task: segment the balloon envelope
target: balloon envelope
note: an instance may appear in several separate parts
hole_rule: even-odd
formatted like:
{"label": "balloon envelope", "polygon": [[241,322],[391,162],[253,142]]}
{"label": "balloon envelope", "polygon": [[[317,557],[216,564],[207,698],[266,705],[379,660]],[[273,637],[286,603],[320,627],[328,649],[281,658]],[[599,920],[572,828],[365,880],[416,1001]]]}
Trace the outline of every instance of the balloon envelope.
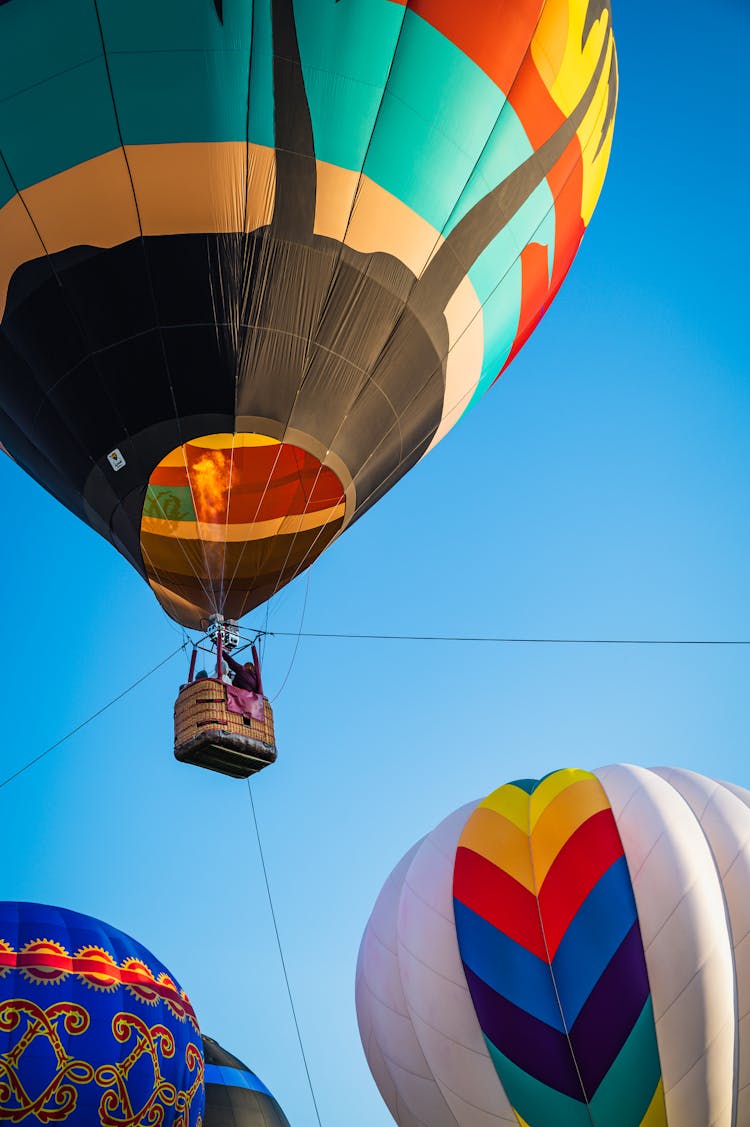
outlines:
{"label": "balloon envelope", "polygon": [[255,1073],[211,1038],[203,1036],[205,1063],[206,1100],[204,1127],[289,1127],[288,1121],[276,1100]]}
{"label": "balloon envelope", "polygon": [[0,907],[0,1120],[14,1122],[63,1123],[76,1127],[90,1127],[94,1124],[158,1123],[166,1127],[199,1127],[204,1105],[203,1064],[200,1038],[190,1001],[164,966],[139,943],[101,921],[64,909],[30,903],[1,902]]}
{"label": "balloon envelope", "polygon": [[384,885],[363,937],[357,971],[357,1010],[367,1061],[392,1114],[401,1127],[475,1127],[504,1124],[532,1127],[704,1127],[708,1122],[726,1127],[750,1121],[750,1044],[747,1027],[750,1004],[750,900],[750,792],[687,771],[618,766],[593,771],[560,770],[541,780],[513,782],[450,816],[408,853]]}
{"label": "balloon envelope", "polygon": [[24,469],[119,549],[145,577],[168,612],[185,625],[200,626],[213,611],[237,618],[292,579],[427,452],[483,393],[517,352],[558,290],[592,214],[606,170],[614,119],[617,73],[609,0],[468,0],[460,5],[433,0],[112,0],[3,0],[0,20],[0,443]]}

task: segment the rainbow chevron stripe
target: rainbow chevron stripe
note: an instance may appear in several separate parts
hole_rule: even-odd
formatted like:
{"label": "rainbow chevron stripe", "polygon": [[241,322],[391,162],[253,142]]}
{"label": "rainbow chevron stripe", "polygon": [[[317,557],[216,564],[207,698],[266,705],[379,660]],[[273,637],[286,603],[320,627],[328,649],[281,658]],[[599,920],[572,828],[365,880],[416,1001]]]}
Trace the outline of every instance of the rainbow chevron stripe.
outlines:
{"label": "rainbow chevron stripe", "polygon": [[521,1127],[666,1127],[666,1115],[651,996],[635,902],[620,836],[604,790],[595,775],[581,770],[559,770],[539,781],[523,780],[500,787],[478,806],[466,824],[457,849],[454,874],[454,908],[459,947],[472,999],[493,1062]]}

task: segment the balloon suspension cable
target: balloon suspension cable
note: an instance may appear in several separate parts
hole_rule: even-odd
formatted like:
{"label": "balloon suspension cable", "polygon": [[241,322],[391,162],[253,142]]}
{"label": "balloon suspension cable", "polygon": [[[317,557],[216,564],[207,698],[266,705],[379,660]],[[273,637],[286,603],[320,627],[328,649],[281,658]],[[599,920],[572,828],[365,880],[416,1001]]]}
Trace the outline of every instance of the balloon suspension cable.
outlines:
{"label": "balloon suspension cable", "polygon": [[253,820],[261,864],[274,931],[282,970],[285,982],[297,1038],[317,1121],[319,1127],[323,1127],[314,1088],[305,1051],[285,959],[278,926],[262,844],[250,779],[248,779],[247,784]]}
{"label": "balloon suspension cable", "polygon": [[[266,636],[269,632],[262,630],[254,631],[250,634],[244,634],[238,627],[236,634],[241,644],[232,648],[235,655],[241,653],[257,644],[261,638]],[[215,640],[211,640],[209,634],[204,634],[196,641],[190,641],[189,637],[185,639],[184,648],[192,647],[194,653],[203,653],[208,655],[213,659],[215,655]],[[222,642],[222,651],[229,649],[224,638]]]}
{"label": "balloon suspension cable", "polygon": [[522,645],[681,647],[750,647],[750,638],[686,638],[588,637],[483,635],[441,635],[382,633],[324,632],[297,630],[275,630],[259,632],[269,638],[299,638],[342,641],[405,642],[471,644]]}
{"label": "balloon suspension cable", "polygon": [[36,755],[0,782],[0,789],[4,788],[77,734],[130,693],[180,653],[184,653],[190,643],[185,642],[105,704],[98,709],[87,718],[69,731],[44,750]]}
{"label": "balloon suspension cable", "polygon": [[255,643],[253,643],[251,648],[257,681],[257,690],[261,697],[263,696],[262,671],[257,648]]}
{"label": "balloon suspension cable", "polygon": [[261,674],[262,662],[264,658],[264,651],[259,650],[259,643],[268,635],[268,631],[259,629],[253,632],[252,636],[244,634],[241,630],[238,629],[238,636],[241,643],[234,652],[235,657],[249,649],[252,651],[254,665],[258,676],[259,692],[263,694]]}
{"label": "balloon suspension cable", "polygon": [[240,639],[247,645],[257,644],[260,639],[270,635],[268,630],[259,628],[255,629],[251,628],[246,632],[244,632],[244,628],[240,628],[239,633]]}
{"label": "balloon suspension cable", "polygon": [[272,703],[276,701],[284,690],[294,667],[299,649],[301,639],[303,635],[303,629],[310,588],[311,571],[308,568],[305,586],[304,600],[300,616],[300,620],[293,651],[291,659],[285,675],[279,688],[272,699]]}

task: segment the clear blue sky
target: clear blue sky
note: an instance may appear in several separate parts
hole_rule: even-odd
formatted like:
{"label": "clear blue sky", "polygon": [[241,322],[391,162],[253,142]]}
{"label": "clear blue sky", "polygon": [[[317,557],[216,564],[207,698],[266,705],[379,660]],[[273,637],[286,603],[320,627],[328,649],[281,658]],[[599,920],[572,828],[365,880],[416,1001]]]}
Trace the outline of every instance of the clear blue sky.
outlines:
{"label": "clear blue sky", "polygon": [[[310,580],[304,630],[561,637],[750,638],[750,395],[745,274],[750,247],[747,224],[747,48],[750,16],[745,0],[662,5],[619,2],[614,13],[621,68],[621,94],[612,163],[602,199],[567,284],[534,338],[491,394],[421,465],[319,561]],[[359,939],[381,882],[407,847],[456,806],[512,778],[617,761],[681,765],[748,785],[750,648],[426,645],[304,640],[276,708],[280,762],[256,780],[254,791],[288,965],[324,1127],[385,1127],[391,1121],[364,1064],[354,1015],[353,978]],[[101,917],[139,938],[182,979],[206,1030],[247,1061],[279,1097],[294,1127],[314,1124],[270,922],[245,785],[174,763],[171,751],[172,701],[186,666],[177,658],[46,760],[0,791],[1,896],[57,903]],[[3,777],[109,700],[182,641],[141,581],[115,552],[2,459],[0,489],[3,536]],[[270,628],[298,630],[306,586],[304,578],[272,605]],[[289,667],[294,641],[274,639],[267,648],[266,684],[277,692]]]}

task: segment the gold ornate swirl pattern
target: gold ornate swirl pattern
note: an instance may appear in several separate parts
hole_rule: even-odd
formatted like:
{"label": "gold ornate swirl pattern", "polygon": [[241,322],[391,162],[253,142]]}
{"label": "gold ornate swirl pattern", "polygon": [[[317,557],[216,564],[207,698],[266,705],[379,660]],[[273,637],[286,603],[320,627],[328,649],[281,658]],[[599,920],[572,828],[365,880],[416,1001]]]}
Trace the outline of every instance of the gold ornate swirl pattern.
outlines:
{"label": "gold ornate swirl pattern", "polygon": [[[12,1033],[25,1026],[12,1050],[0,1057],[0,1122],[20,1123],[30,1117],[43,1124],[65,1121],[76,1110],[81,1087],[94,1082],[104,1091],[99,1102],[98,1116],[101,1127],[162,1127],[167,1109],[175,1109],[168,1122],[176,1127],[189,1127],[192,1106],[203,1085],[204,1073],[203,1057],[197,1045],[191,1042],[185,1048],[186,1076],[192,1077],[189,1089],[180,1090],[163,1075],[163,1062],[174,1058],[176,1045],[172,1032],[160,1023],[151,1027],[134,1015],[120,1012],[112,1019],[112,1032],[116,1041],[123,1045],[133,1041],[127,1056],[120,1062],[94,1067],[86,1061],[69,1056],[63,1043],[61,1033],[73,1036],[84,1033],[90,1027],[90,1016],[83,1007],[69,1002],[61,1002],[44,1009],[25,999],[13,999],[0,1004],[0,1032]],[[19,1077],[23,1056],[38,1037],[47,1042],[54,1053],[54,1071],[38,1093],[29,1092]],[[131,1088],[143,1089],[143,1084],[128,1085],[130,1074],[139,1061],[150,1059],[154,1081],[145,1087],[148,1097],[142,1106],[134,1107]],[[202,1127],[200,1117],[195,1127]]]}
{"label": "gold ornate swirl pattern", "polygon": [[[0,1036],[9,1048],[0,1052],[0,1123],[41,1124],[96,1122],[102,1127],[200,1127],[204,1071],[196,1018],[186,994],[160,963],[152,966],[147,954],[99,945],[96,933],[87,944],[82,936],[77,947],[42,937],[16,941],[7,934],[0,938],[0,979],[9,998],[0,997]],[[35,1000],[17,996],[26,993],[22,978],[33,987],[28,991]],[[52,996],[61,1000],[45,1008],[43,1001]],[[80,994],[90,990],[89,1001]]]}
{"label": "gold ornate swirl pattern", "polygon": [[[203,1055],[194,1043],[189,1043],[186,1048],[185,1061],[189,1073],[196,1072],[189,1090],[178,1093],[175,1108],[175,1116],[174,1127],[189,1127],[190,1113],[193,1101],[202,1088],[204,1079],[204,1060]],[[199,1115],[196,1127],[201,1127],[202,1119]]]}
{"label": "gold ornate swirl pattern", "polygon": [[[135,1042],[128,1055],[118,1066],[105,1065],[97,1069],[95,1079],[100,1086],[110,1088],[102,1096],[99,1107],[99,1120],[103,1127],[158,1127],[163,1123],[165,1108],[176,1108],[179,1096],[176,1087],[163,1077],[160,1060],[173,1058],[175,1050],[175,1043],[172,1034],[165,1026],[159,1025],[150,1028],[140,1019],[130,1014],[120,1013],[113,1018],[112,1028],[115,1039],[124,1044],[135,1034]],[[149,1097],[144,1106],[134,1110],[128,1090],[127,1079],[134,1065],[146,1056],[151,1059],[154,1077]]]}
{"label": "gold ornate swirl pattern", "polygon": [[[0,1058],[0,1121],[18,1123],[32,1115],[42,1125],[66,1120],[77,1105],[78,1093],[77,1088],[90,1082],[94,1077],[94,1068],[86,1062],[69,1056],[62,1042],[60,1027],[70,1036],[80,1035],[88,1029],[90,1020],[85,1008],[69,1002],[61,1002],[44,1009],[25,999],[13,999],[0,1003],[0,1031],[9,1032],[17,1031],[25,1018],[26,1027],[13,1049]],[[37,1038],[42,1038],[52,1047],[57,1065],[54,1074],[38,1094],[29,1093],[19,1079],[19,1067],[24,1054]]]}

